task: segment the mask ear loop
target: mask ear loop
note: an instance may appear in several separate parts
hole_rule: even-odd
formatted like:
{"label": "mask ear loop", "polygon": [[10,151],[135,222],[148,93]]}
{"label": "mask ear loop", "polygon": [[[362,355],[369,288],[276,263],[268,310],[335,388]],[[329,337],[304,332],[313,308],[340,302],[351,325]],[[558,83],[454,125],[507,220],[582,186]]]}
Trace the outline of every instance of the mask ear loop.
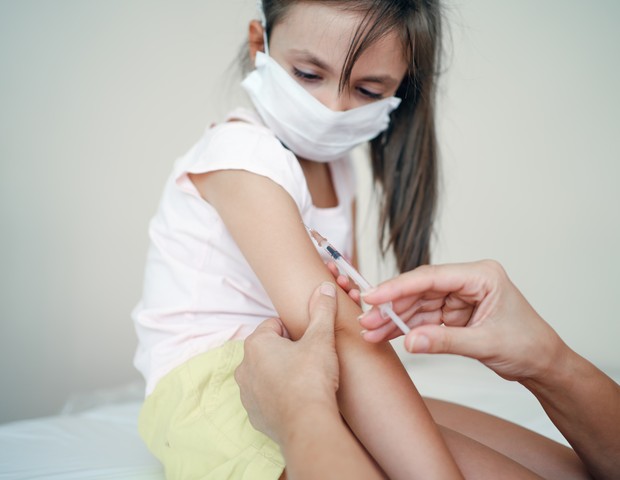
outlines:
{"label": "mask ear loop", "polygon": [[269,52],[267,34],[267,28],[266,17],[264,11],[263,4],[262,0],[257,0],[257,6],[259,14],[260,21],[263,28],[264,48],[265,54],[269,57]]}

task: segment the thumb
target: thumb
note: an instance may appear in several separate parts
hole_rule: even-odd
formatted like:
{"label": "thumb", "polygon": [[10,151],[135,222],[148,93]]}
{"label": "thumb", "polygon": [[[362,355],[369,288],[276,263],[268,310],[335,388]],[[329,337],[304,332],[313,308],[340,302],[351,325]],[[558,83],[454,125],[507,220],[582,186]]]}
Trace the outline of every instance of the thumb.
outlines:
{"label": "thumb", "polygon": [[405,349],[411,353],[443,353],[454,354],[468,357],[478,359],[483,356],[487,349],[487,341],[480,330],[472,327],[453,327],[434,325],[425,325],[413,329],[405,336]]}
{"label": "thumb", "polygon": [[337,310],[336,288],[334,284],[329,282],[324,282],[313,292],[309,304],[309,324],[302,338],[316,339],[321,342],[328,341],[334,341],[334,327]]}

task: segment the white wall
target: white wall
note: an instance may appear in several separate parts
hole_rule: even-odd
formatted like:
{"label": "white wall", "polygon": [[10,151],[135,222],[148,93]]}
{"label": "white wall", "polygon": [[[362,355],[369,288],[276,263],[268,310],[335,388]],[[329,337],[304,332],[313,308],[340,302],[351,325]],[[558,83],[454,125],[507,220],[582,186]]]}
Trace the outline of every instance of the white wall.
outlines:
{"label": "white wall", "polygon": [[147,223],[156,208],[160,192],[173,160],[186,151],[209,123],[227,108],[220,99],[229,76],[225,73],[244,36],[255,5],[252,0],[218,2],[134,0],[87,1],[79,0],[47,1],[21,0],[0,3],[0,245],[0,386],[0,421],[58,411],[70,393],[128,382],[139,378],[131,363],[136,341],[129,314],[140,295],[147,240]]}
{"label": "white wall", "polygon": [[[70,394],[132,382],[139,377],[130,364],[136,341],[128,314],[140,295],[148,223],[173,160],[188,149],[208,123],[219,118],[233,102],[235,77],[225,71],[238,49],[254,11],[254,0],[166,2],[162,0],[50,1],[21,0],[0,2],[0,359],[0,422],[57,412]],[[620,190],[613,185],[620,177],[618,136],[620,68],[618,57],[620,7],[613,1],[584,4],[571,1],[505,2],[474,0],[450,5],[453,54],[444,79],[440,118],[444,173],[443,206],[437,229],[436,261],[462,261],[491,256],[500,260],[535,305],[574,347],[602,366],[620,365],[615,343],[620,331],[612,305],[619,289],[620,258],[614,250],[620,243]],[[365,239],[363,265],[373,280],[387,275],[389,268],[378,268],[371,241]]]}
{"label": "white wall", "polygon": [[569,344],[601,366],[620,366],[617,341],[620,337],[620,323],[615,304],[620,294],[620,189],[617,184],[620,179],[620,58],[618,54],[620,9],[618,2],[532,1],[513,2],[472,1],[460,7],[462,19],[454,28],[455,57],[447,84],[441,125],[444,142],[445,194],[437,261],[454,261],[491,256],[500,260],[539,312],[559,331]]}
{"label": "white wall", "polygon": [[[433,262],[460,262],[486,258],[498,259],[534,306],[559,332],[572,347],[603,368],[620,368],[620,354],[616,343],[620,337],[620,320],[615,304],[620,295],[620,113],[620,29],[620,4],[612,1],[584,2],[570,1],[517,1],[472,0],[447,3],[451,35],[440,99],[439,120],[443,170],[442,205],[437,228]],[[366,263],[375,279],[385,276],[390,269],[378,267],[375,260]]]}

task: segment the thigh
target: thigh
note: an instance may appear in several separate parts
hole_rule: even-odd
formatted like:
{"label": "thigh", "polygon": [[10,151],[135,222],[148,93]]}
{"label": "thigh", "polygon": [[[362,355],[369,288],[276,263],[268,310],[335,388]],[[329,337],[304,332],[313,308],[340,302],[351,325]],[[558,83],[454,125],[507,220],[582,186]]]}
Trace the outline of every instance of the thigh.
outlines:
{"label": "thigh", "polygon": [[[496,452],[545,478],[581,479],[589,478],[584,466],[572,449],[534,432],[518,425],[495,416],[471,408],[444,401],[425,398],[425,402],[435,421],[447,431],[456,432],[451,441],[455,449],[461,443],[465,443],[469,439]],[[476,449],[479,453],[485,450]]]}
{"label": "thigh", "polygon": [[163,378],[145,401],[139,419],[140,434],[150,449],[162,463],[166,472],[166,478],[184,480],[217,480],[228,478],[243,480],[277,480],[281,475],[284,465],[279,448],[273,441],[253,428],[241,403],[238,387],[234,379],[234,371],[244,355],[242,342],[229,342],[223,346],[192,358]]}

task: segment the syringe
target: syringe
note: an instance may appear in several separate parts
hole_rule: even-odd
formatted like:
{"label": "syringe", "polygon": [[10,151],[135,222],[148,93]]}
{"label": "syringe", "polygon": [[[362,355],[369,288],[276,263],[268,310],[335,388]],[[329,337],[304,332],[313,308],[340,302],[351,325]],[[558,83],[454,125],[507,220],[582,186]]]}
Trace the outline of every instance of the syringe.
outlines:
{"label": "syringe", "polygon": [[[326,251],[328,255],[332,258],[341,273],[345,273],[348,277],[356,283],[362,292],[369,291],[372,287],[368,281],[337,251],[330,243],[315,230],[305,225],[304,225],[312,238],[318,246]],[[379,310],[384,317],[387,316],[395,323],[405,335],[411,330],[393,310],[391,302],[379,305]]]}

